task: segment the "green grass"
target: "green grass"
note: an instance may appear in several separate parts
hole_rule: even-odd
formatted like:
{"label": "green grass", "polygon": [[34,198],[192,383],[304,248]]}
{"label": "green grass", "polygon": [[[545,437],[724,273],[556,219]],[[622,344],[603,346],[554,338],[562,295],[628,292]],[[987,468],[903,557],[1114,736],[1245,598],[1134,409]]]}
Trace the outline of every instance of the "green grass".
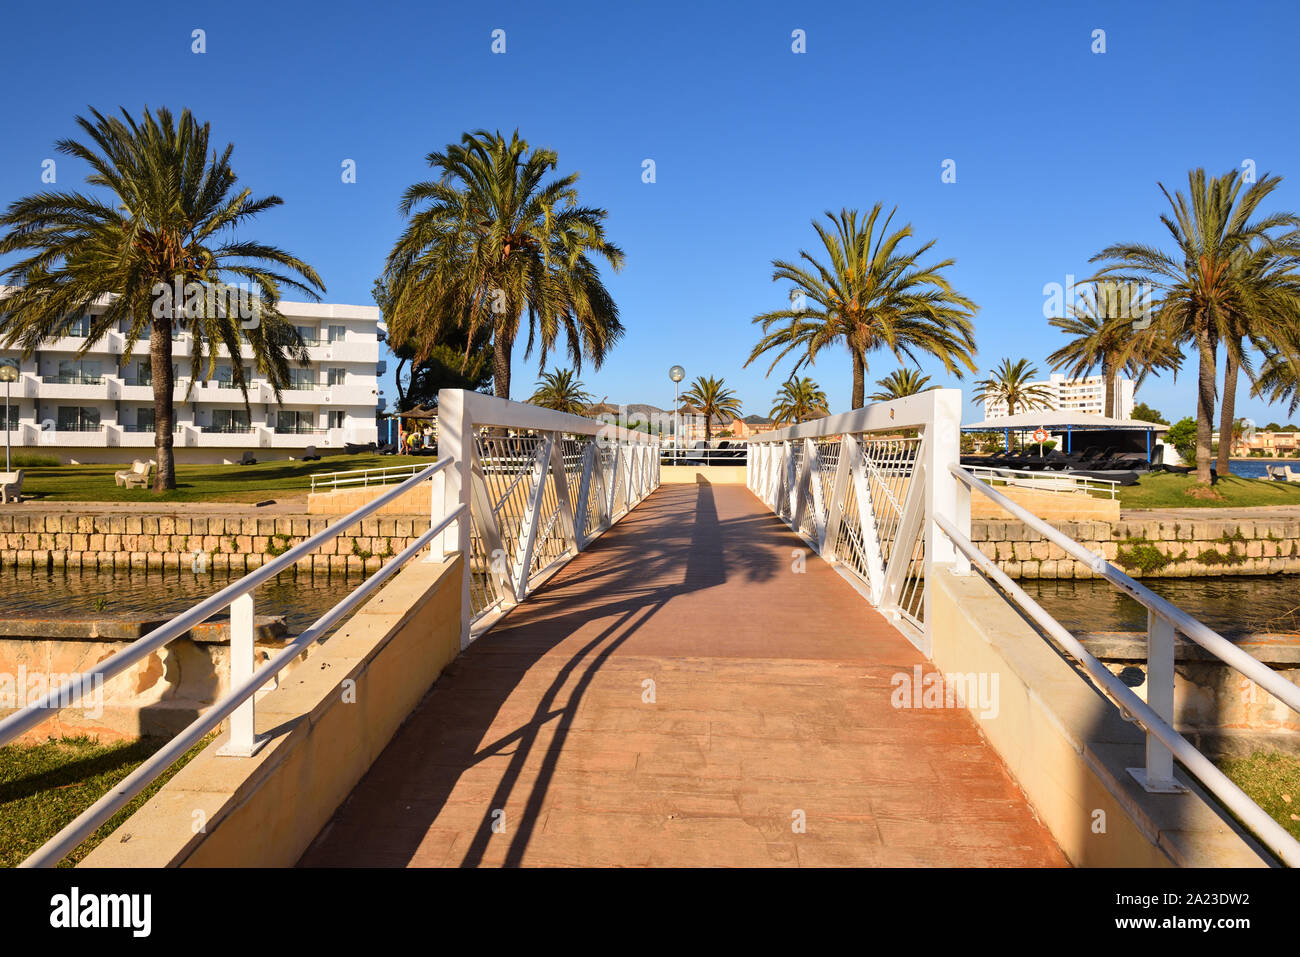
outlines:
{"label": "green grass", "polygon": [[[105,745],[86,737],[54,739],[35,745],[11,745],[0,748],[0,866],[13,867],[26,858],[166,743],[161,737]],[[59,866],[74,866],[156,792],[208,743],[211,735],[190,750],[63,860]]]}
{"label": "green grass", "polygon": [[114,472],[130,467],[129,459],[119,464],[99,464],[32,468],[24,473],[23,496],[44,501],[157,502],[209,501],[214,502],[246,502],[306,495],[310,488],[310,476],[338,471],[434,464],[434,456],[329,455],[318,462],[278,460],[249,465],[177,465],[177,489],[157,494],[150,490],[118,488],[114,480]]}
{"label": "green grass", "polygon": [[1142,476],[1138,485],[1118,488],[1121,509],[1198,508],[1226,508],[1280,505],[1300,505],[1300,483],[1286,483],[1229,476],[1219,480],[1211,487],[1222,497],[1217,499],[1196,497],[1186,493],[1196,485],[1194,476],[1160,472]]}
{"label": "green grass", "polygon": [[1228,759],[1217,762],[1221,770],[1254,801],[1296,838],[1300,840],[1300,757],[1278,753],[1256,752],[1248,758]]}

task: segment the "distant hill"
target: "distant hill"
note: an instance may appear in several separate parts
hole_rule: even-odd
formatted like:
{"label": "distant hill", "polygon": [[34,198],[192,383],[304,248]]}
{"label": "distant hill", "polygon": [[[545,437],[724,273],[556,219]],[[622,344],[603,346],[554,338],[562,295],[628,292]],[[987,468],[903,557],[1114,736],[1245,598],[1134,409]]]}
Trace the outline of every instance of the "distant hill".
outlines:
{"label": "distant hill", "polygon": [[743,417],[742,421],[749,425],[758,425],[771,424],[772,420],[768,417],[755,414]]}

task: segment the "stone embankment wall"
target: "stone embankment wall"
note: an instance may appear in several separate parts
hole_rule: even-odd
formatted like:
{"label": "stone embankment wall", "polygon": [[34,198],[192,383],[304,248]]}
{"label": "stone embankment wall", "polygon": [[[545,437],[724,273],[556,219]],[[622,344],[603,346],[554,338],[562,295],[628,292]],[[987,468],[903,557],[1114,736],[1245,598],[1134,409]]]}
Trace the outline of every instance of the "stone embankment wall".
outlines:
{"label": "stone embankment wall", "polygon": [[[1099,522],[1051,522],[1054,527],[1124,569],[1132,577],[1182,577],[1300,573],[1300,520],[1217,520],[1207,515],[1206,519]],[[1084,563],[1066,556],[1065,552],[1017,520],[972,520],[972,540],[985,555],[997,560],[1004,572],[1011,578],[1075,579],[1099,577]]]}
{"label": "stone embankment wall", "polygon": [[[11,565],[82,569],[140,567],[179,567],[242,571],[259,567],[325,528],[338,518],[327,516],[273,517],[190,517],[179,514],[132,515],[128,514],[76,515],[23,514],[19,508],[0,514],[0,567]],[[429,528],[429,515],[417,516],[385,516],[363,520],[297,564],[299,570],[341,572],[377,570],[385,559],[400,552]]]}

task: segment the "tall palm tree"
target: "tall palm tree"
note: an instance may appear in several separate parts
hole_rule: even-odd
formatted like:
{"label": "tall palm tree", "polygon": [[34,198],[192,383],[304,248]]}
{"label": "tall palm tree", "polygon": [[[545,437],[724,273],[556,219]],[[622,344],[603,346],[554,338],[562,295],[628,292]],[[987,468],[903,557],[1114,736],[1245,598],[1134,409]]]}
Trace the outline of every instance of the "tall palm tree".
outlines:
{"label": "tall palm tree", "polygon": [[[1254,383],[1258,377],[1246,348],[1248,344],[1268,357],[1277,352],[1277,343],[1294,351],[1294,346],[1287,345],[1300,327],[1300,274],[1296,268],[1300,253],[1300,235],[1292,232],[1285,235],[1258,240],[1252,246],[1241,267],[1241,308],[1226,316],[1219,336],[1227,344],[1220,421],[1220,435],[1233,428],[1235,421],[1235,400],[1240,370]],[[1229,475],[1231,448],[1220,441],[1217,458],[1217,475]]]}
{"label": "tall palm tree", "polygon": [[1027,359],[1012,360],[1005,357],[999,366],[991,372],[989,378],[977,381],[973,401],[987,403],[1001,400],[1006,403],[1008,416],[1015,415],[1019,410],[1030,411],[1049,408],[1051,393],[1049,388],[1031,381],[1040,373],[1036,367],[1032,366]]}
{"label": "tall palm tree", "polygon": [[724,378],[698,377],[687,391],[682,394],[682,399],[693,407],[705,419],[705,437],[706,441],[712,438],[712,424],[715,417],[721,417],[726,415],[739,416],[742,409],[741,403],[733,391],[724,387]]}
{"label": "tall palm tree", "polygon": [[583,383],[576,379],[574,370],[564,369],[557,369],[551,373],[543,373],[537,384],[536,390],[529,400],[532,404],[570,414],[583,415],[593,396],[583,391]]}
{"label": "tall palm tree", "polygon": [[903,367],[876,381],[881,388],[869,397],[874,401],[888,401],[913,395],[939,387],[936,385],[927,385],[930,381],[930,376],[921,374],[918,370]]}
{"label": "tall palm tree", "polygon": [[[43,192],[12,202],[0,221],[8,231],[0,241],[0,254],[26,254],[3,274],[18,289],[0,303],[0,342],[21,345],[26,358],[44,341],[63,334],[98,301],[107,298],[103,314],[92,314],[82,354],[120,324],[126,333],[122,364],[129,362],[136,340],[149,330],[157,462],[154,491],[174,488],[172,333],[182,327],[192,332],[191,383],[211,376],[218,353],[239,357],[242,340],[251,346],[258,372],[272,383],[277,401],[289,377],[290,359],[306,363],[308,353],[294,326],[277,310],[282,288],[289,287],[317,300],[324,286],[313,267],[283,250],[246,237],[253,216],[283,203],[276,195],[253,199],[249,189],[234,190],[237,178],[230,164],[233,144],[209,153],[209,124],[199,124],[186,109],[176,119],[168,109],[145,110],[139,122],[123,109],[121,120],[92,110],[90,118],[76,117],[90,144],[64,138],[55,149],[84,161],[92,168],[85,182],[110,192],[109,198],[76,192]],[[243,362],[233,361],[232,377],[248,401]]]}
{"label": "tall palm tree", "polygon": [[1293,415],[1300,406],[1300,322],[1289,332],[1275,337],[1265,350],[1265,358],[1259,369],[1251,394],[1264,399],[1271,404],[1288,402],[1288,415]]}
{"label": "tall palm tree", "polygon": [[550,149],[531,149],[516,131],[509,139],[481,129],[426,157],[438,178],[410,186],[399,208],[410,220],[387,259],[386,272],[393,289],[391,330],[398,340],[415,343],[418,362],[443,338],[446,324],[462,327],[469,342],[479,341],[481,331],[490,334],[493,348],[493,379],[496,396],[509,398],[512,351],[523,320],[527,315],[527,357],[537,344],[541,370],[563,332],[572,365],[579,370],[585,357],[598,368],[623,331],[616,305],[602,282],[595,259],[604,259],[615,271],[622,267],[624,253],[604,237],[606,210],[579,205],[577,172],[543,181],[557,165],[558,155]]}
{"label": "tall palm tree", "polygon": [[1103,280],[1084,288],[1068,316],[1050,318],[1049,323],[1073,338],[1047,357],[1053,369],[1062,370],[1071,378],[1082,378],[1099,369],[1104,389],[1103,415],[1116,418],[1116,387],[1120,373],[1127,373],[1139,387],[1148,374],[1164,369],[1178,370],[1182,358],[1180,350],[1162,328],[1148,322],[1151,304],[1142,301],[1140,289],[1133,284]]}
{"label": "tall palm tree", "polygon": [[1172,208],[1160,218],[1177,247],[1170,253],[1145,244],[1115,244],[1104,249],[1091,260],[1107,262],[1097,275],[1151,283],[1161,296],[1154,319],[1175,342],[1193,344],[1198,356],[1196,472],[1198,482],[1211,482],[1211,438],[1215,398],[1217,346],[1222,342],[1229,354],[1228,385],[1235,394],[1236,370],[1243,361],[1243,338],[1251,328],[1265,341],[1277,325],[1292,321],[1300,294],[1290,288],[1287,263],[1295,254],[1293,237],[1300,220],[1289,212],[1254,218],[1263,200],[1277,187],[1281,178],[1266,174],[1244,191],[1239,170],[1218,177],[1208,177],[1202,168],[1188,172],[1188,195],[1159,187]]}
{"label": "tall palm tree", "polygon": [[852,407],[863,407],[868,355],[886,349],[898,360],[915,362],[918,352],[938,357],[948,372],[961,378],[964,370],[975,371],[972,317],[978,307],[951,287],[944,273],[955,261],[949,258],[926,266],[919,261],[935,244],[931,240],[908,252],[903,246],[913,235],[910,224],[890,232],[894,209],[882,218],[882,204],[876,204],[861,223],[856,210],[843,209],[838,216],[826,212],[830,225],[812,222],[826,255],[824,263],[805,250],[799,252],[804,265],[774,259],[773,280],[793,283],[791,307],[758,315],[752,321],[762,325],[763,334],[745,365],[771,350],[777,353],[768,373],[791,352],[797,356],[793,372],[810,362],[827,346],[842,345],[849,350],[853,368]]}
{"label": "tall palm tree", "polygon": [[828,404],[826,394],[815,381],[808,377],[792,378],[783,384],[774,401],[770,416],[774,424],[779,426],[789,423],[797,424],[828,413]]}

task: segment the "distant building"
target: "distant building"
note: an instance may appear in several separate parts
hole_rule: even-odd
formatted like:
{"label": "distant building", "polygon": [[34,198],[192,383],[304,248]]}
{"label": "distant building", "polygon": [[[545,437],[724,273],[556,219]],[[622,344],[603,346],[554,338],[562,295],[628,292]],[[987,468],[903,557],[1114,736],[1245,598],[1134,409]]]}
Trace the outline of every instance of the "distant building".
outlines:
{"label": "distant building", "polygon": [[[174,455],[180,463],[216,463],[238,461],[247,449],[264,458],[288,458],[311,444],[321,451],[342,451],[345,443],[364,444],[378,441],[377,412],[384,401],[377,382],[385,367],[379,356],[379,309],[373,306],[280,302],[280,311],[296,325],[310,355],[308,367],[291,362],[290,379],[277,402],[271,384],[255,370],[251,346],[243,344],[240,357],[248,387],[248,405],[233,379],[231,359],[222,346],[214,373],[207,382],[189,380],[192,334],[180,328],[173,336],[174,406]],[[152,375],[148,338],[137,340],[128,361],[123,356],[129,329],[123,326],[109,332],[81,355],[92,316],[106,307],[98,304],[71,327],[68,335],[45,342],[25,361],[17,350],[0,350],[0,360],[18,365],[19,379],[11,386],[10,441],[13,447],[36,449],[66,462],[129,462],[133,458],[148,459],[155,445]]]}
{"label": "distant building", "polygon": [[1300,449],[1300,432],[1278,431],[1279,432],[1257,431],[1251,434],[1241,436],[1233,443],[1232,455],[1246,456],[1261,451],[1265,457],[1285,458],[1294,456]]}
{"label": "distant building", "polygon": [[[1030,384],[1045,387],[1050,393],[1047,411],[1070,411],[1101,415],[1105,414],[1105,390],[1101,375],[1077,379],[1071,379],[1059,374],[1052,374],[1048,380],[1043,380]],[[1114,385],[1117,390],[1114,419],[1131,419],[1135,403],[1135,384],[1129,379],[1120,376]],[[1004,417],[1008,414],[1005,400],[984,402],[984,416],[986,420]]]}

